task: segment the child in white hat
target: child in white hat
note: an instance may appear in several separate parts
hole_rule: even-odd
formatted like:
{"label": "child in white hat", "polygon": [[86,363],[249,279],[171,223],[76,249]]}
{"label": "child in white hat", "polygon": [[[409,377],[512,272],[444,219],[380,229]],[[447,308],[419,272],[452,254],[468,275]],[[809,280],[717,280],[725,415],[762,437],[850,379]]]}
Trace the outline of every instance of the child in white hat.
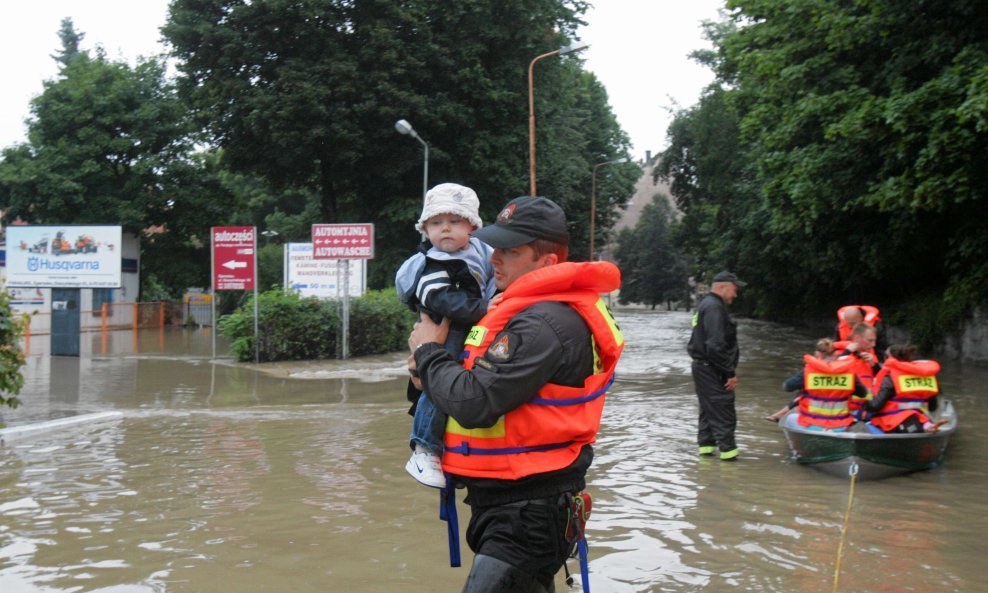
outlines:
{"label": "child in white hat", "polygon": [[[438,323],[445,317],[452,321],[445,347],[455,355],[459,356],[468,332],[487,312],[489,300],[495,291],[491,261],[492,247],[470,236],[473,231],[483,226],[479,213],[479,200],[473,189],[453,183],[443,183],[427,191],[423,210],[415,227],[427,237],[416,254],[405,261],[397,272],[396,287],[400,299],[415,311],[429,315]],[[446,416],[433,405],[426,395],[409,384],[409,400],[414,403],[410,412],[414,417],[410,442],[413,452],[405,468],[417,481],[432,487],[443,488],[446,484],[440,461],[442,455]]]}

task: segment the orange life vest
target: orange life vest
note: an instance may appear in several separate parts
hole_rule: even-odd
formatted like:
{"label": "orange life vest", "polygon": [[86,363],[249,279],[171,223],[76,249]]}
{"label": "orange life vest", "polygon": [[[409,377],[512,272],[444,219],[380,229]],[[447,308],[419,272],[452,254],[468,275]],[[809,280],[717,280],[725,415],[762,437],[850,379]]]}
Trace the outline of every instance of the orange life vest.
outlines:
{"label": "orange life vest", "polygon": [[[861,383],[870,389],[873,384],[874,376],[874,372],[870,363],[860,357],[851,355],[850,357],[853,361],[852,371]],[[863,400],[867,399],[867,397],[852,396],[849,403],[852,412],[856,411],[861,408]],[[839,353],[844,351],[851,342],[846,340],[834,342],[835,352]],[[875,361],[879,360],[873,348],[866,351],[873,357]]]}
{"label": "orange life vest", "polygon": [[624,346],[623,336],[599,294],[620,287],[620,271],[610,262],[568,262],[541,268],[523,275],[507,288],[501,302],[474,326],[465,343],[465,369],[472,369],[476,359],[490,348],[493,340],[516,314],[537,302],[554,301],[567,303],[581,316],[591,331],[595,370],[579,388],[547,383],[524,404],[508,412],[489,428],[464,429],[453,417],[448,417],[444,441],[443,470],[454,475],[511,480],[567,467],[577,458],[583,446],[593,442],[599,427],[606,391],[613,381],[614,370]]}
{"label": "orange life vest", "polygon": [[845,317],[846,312],[852,309],[859,309],[865,311],[863,322],[875,328],[877,323],[881,321],[879,309],[873,306],[867,305],[849,305],[840,308],[837,312],[837,316],[839,321],[838,328],[839,340],[849,340],[853,328],[846,322]]}
{"label": "orange life vest", "polygon": [[849,399],[855,388],[855,376],[853,372],[854,361],[852,357],[844,357],[832,362],[816,358],[807,354],[804,358],[804,387],[799,400],[800,413],[797,420],[802,426],[818,426],[824,428],[836,428],[850,426],[854,421],[849,408]]}
{"label": "orange life vest", "polygon": [[872,415],[870,423],[886,432],[890,432],[912,415],[917,415],[920,422],[929,422],[927,401],[940,392],[936,375],[940,369],[939,363],[931,360],[903,361],[890,357],[885,362],[882,370],[875,378],[875,391],[879,389],[884,378],[890,374],[896,395],[889,399],[880,411]]}

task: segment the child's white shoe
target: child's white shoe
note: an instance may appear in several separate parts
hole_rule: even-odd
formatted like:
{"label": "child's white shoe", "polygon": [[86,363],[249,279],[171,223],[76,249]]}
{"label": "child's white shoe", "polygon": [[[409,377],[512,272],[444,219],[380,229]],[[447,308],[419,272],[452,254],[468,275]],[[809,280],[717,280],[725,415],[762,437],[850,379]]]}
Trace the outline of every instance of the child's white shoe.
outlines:
{"label": "child's white shoe", "polygon": [[441,467],[440,457],[420,447],[416,447],[414,451],[406,464],[405,468],[408,473],[418,481],[423,484],[435,488],[442,488],[446,486],[446,480]]}

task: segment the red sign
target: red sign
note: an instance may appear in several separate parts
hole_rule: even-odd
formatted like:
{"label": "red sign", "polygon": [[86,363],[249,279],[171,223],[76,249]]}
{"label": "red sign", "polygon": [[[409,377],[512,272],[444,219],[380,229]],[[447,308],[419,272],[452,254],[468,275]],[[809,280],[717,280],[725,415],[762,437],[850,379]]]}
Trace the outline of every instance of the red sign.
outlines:
{"label": "red sign", "polygon": [[213,266],[213,284],[214,290],[253,290],[255,285],[255,267],[256,231],[255,227],[213,227],[211,231]]}
{"label": "red sign", "polygon": [[313,259],[372,259],[374,255],[373,223],[360,223],[358,224],[316,224],[312,226]]}

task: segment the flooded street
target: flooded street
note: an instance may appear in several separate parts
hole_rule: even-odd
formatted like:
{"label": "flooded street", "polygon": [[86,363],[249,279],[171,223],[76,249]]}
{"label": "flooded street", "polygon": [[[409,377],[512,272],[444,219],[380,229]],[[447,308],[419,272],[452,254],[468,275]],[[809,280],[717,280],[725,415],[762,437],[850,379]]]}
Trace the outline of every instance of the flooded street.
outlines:
{"label": "flooded street", "polygon": [[[106,409],[122,412],[121,418],[14,440],[0,448],[0,593],[106,592],[243,593],[270,591],[438,593],[460,591],[471,557],[464,543],[464,568],[449,569],[444,524],[438,520],[436,491],[418,485],[404,473],[410,417],[406,413],[404,357],[398,354],[347,361],[253,367],[210,362],[210,330],[115,332],[104,355],[99,336],[84,336],[80,359],[45,356],[47,335],[33,337],[20,409],[0,411],[9,427]],[[695,431],[697,408],[685,345],[689,336],[689,313],[626,311],[616,314],[628,344],[607,404],[589,482],[595,505],[588,529],[593,593],[716,591],[831,592],[850,483],[793,463],[779,427],[760,418],[788,401],[780,382],[801,367],[800,356],[817,337],[777,324],[741,320],[738,402],[740,459],[736,464],[696,456]],[[840,591],[988,592],[980,567],[986,549],[988,472],[978,455],[978,434],[988,428],[987,368],[947,362],[941,375],[942,389],[960,411],[960,426],[941,468],[886,480],[856,483],[840,576]],[[461,527],[469,511],[460,503]],[[560,575],[557,591],[568,590]]]}

